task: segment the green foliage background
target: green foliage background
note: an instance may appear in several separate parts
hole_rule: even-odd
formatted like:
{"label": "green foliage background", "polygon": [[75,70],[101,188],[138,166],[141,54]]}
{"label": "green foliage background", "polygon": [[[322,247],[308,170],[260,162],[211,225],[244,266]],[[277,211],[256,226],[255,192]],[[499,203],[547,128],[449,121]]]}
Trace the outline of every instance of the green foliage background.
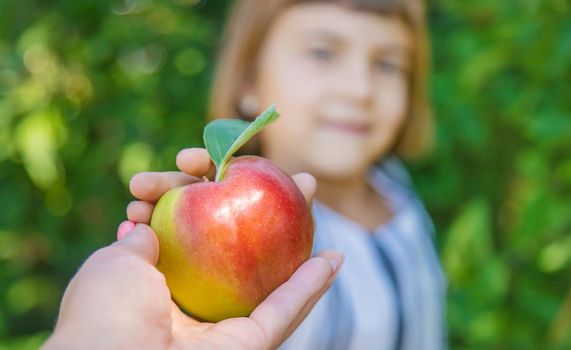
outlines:
{"label": "green foliage background", "polygon": [[[73,1],[0,1],[0,349],[35,349],[50,333],[64,287],[83,260],[92,251],[112,241],[129,199],[127,179],[136,171],[174,169],[174,156],[180,148],[200,145],[210,78],[227,2],[191,0],[125,0]],[[438,123],[437,148],[430,158],[410,164],[415,181],[437,226],[442,260],[449,277],[448,314],[452,349],[563,349],[571,347],[571,44],[571,5],[567,0],[471,1],[435,0],[429,3],[430,29],[433,46],[433,76],[431,87]]]}

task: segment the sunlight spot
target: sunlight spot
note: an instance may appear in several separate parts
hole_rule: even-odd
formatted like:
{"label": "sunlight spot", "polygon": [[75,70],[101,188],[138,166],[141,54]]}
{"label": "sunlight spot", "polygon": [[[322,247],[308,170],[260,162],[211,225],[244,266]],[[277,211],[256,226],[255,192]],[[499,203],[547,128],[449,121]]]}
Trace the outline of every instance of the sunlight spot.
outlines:
{"label": "sunlight spot", "polygon": [[569,260],[571,253],[571,238],[568,238],[564,240],[559,240],[550,244],[541,250],[539,257],[539,267],[542,271],[547,272],[554,272],[562,269]]}
{"label": "sunlight spot", "polygon": [[154,157],[154,153],[152,149],[148,144],[141,142],[137,142],[126,146],[123,150],[119,162],[118,168],[119,174],[123,183],[128,184],[131,177],[136,173],[150,170],[151,163]]}
{"label": "sunlight spot", "polygon": [[46,189],[53,185],[61,175],[61,168],[57,154],[57,148],[64,142],[65,138],[66,129],[62,122],[58,110],[46,110],[27,116],[24,121],[20,123],[17,130],[16,137],[16,143],[23,160],[24,166],[28,174],[35,185],[42,189]]}

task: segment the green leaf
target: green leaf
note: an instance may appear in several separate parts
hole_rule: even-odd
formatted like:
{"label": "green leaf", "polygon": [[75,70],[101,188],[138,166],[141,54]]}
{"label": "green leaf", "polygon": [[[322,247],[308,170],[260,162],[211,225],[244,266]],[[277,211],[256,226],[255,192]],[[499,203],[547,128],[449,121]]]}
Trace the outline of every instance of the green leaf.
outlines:
{"label": "green leaf", "polygon": [[239,137],[248,127],[250,123],[240,120],[221,119],[219,120],[214,120],[207,125],[204,130],[204,143],[211,158],[217,167],[224,161],[228,151]]}
{"label": "green leaf", "polygon": [[279,115],[275,109],[275,106],[272,105],[252,122],[250,123],[244,121],[233,119],[221,119],[210,122],[204,129],[204,144],[212,160],[216,166],[216,181],[222,181],[227,164],[234,153],[239,149],[256,134],[267,125],[275,120]]}

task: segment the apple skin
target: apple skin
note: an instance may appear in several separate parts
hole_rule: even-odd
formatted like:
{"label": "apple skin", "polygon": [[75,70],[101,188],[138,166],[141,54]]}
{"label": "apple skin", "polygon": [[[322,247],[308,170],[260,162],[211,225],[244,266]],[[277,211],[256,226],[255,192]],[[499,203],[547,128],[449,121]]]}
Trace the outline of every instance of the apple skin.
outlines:
{"label": "apple skin", "polygon": [[173,189],[161,197],[154,210],[151,221],[151,226],[158,236],[160,248],[158,268],[164,275],[175,302],[193,316],[203,320],[215,322],[228,318],[246,316],[274,290],[286,281],[301,264],[310,257],[313,243],[313,225],[310,208],[292,178],[269,160],[254,156],[242,156],[231,161],[227,168],[225,178],[219,182],[203,182]]}

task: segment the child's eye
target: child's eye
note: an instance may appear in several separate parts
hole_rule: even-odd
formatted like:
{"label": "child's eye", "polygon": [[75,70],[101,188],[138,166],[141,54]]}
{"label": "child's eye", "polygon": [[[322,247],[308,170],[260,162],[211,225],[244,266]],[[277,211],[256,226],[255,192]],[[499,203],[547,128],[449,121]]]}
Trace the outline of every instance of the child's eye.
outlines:
{"label": "child's eye", "polygon": [[376,66],[377,70],[383,73],[386,73],[397,74],[403,73],[404,69],[403,68],[400,64],[387,60],[381,60],[377,62],[376,61]]}
{"label": "child's eye", "polygon": [[324,48],[313,48],[309,50],[309,55],[313,58],[322,61],[329,61],[333,59],[334,54],[332,50]]}

